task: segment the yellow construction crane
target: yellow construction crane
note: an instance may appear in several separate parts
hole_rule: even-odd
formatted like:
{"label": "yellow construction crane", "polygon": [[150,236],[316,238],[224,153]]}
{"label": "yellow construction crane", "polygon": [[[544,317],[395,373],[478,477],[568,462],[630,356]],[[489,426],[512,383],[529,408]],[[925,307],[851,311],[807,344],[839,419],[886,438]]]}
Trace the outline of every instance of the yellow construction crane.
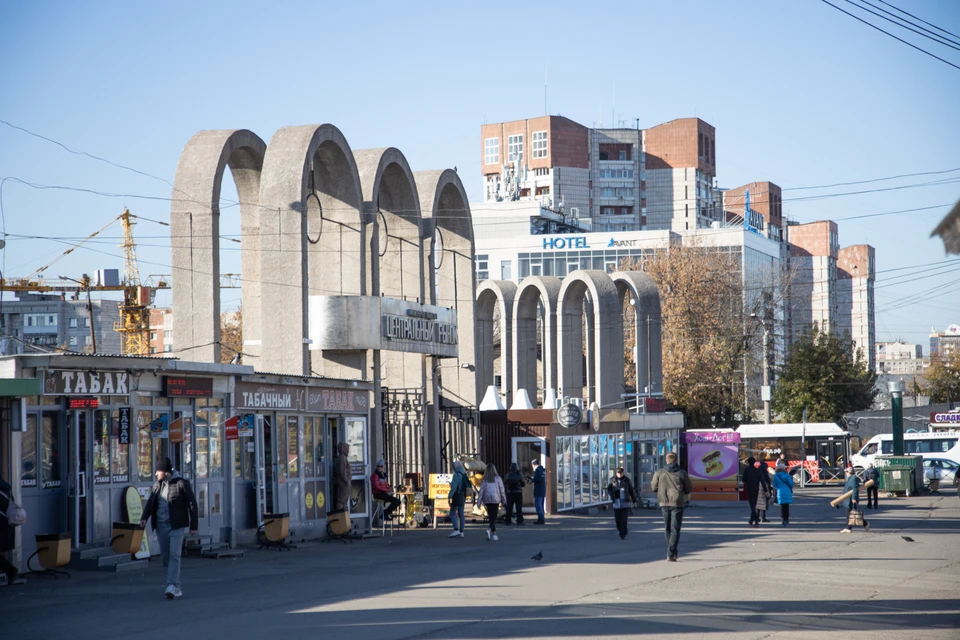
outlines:
{"label": "yellow construction crane", "polygon": [[[166,274],[148,276],[147,280],[141,281],[132,228],[137,217],[126,208],[123,213],[25,278],[0,279],[0,293],[5,291],[37,293],[70,293],[77,297],[82,293],[87,294],[89,308],[91,291],[123,291],[124,299],[120,309],[120,320],[114,324],[114,330],[121,334],[121,353],[132,355],[149,355],[150,317],[149,308],[153,303],[156,290],[169,289],[170,276]],[[118,284],[93,283],[88,274],[83,274],[79,280],[62,276],[57,280],[49,280],[39,275],[51,266],[102,232],[119,219],[123,229],[124,272],[122,281]],[[237,274],[221,274],[221,288],[240,288],[240,276]],[[167,226],[165,222],[152,221]]]}
{"label": "yellow construction crane", "polygon": [[121,353],[131,355],[149,355],[150,317],[148,307],[152,302],[151,289],[141,285],[132,228],[135,223],[131,221],[132,216],[127,208],[119,217],[123,229],[124,239],[122,246],[124,257],[124,272],[123,281],[124,301],[120,308],[120,320],[114,326],[115,331],[121,334]]}

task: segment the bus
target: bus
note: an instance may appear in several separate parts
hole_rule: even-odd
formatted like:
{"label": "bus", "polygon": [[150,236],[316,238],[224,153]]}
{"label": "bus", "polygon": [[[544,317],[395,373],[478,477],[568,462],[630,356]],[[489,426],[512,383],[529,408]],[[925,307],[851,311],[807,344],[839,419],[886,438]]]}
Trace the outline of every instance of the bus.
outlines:
{"label": "bus", "polygon": [[[740,451],[740,461],[743,466],[747,458],[752,457],[770,467],[775,466],[781,455],[785,456],[788,470],[797,485],[812,483],[844,482],[844,469],[852,451],[860,449],[860,437],[852,435],[833,423],[791,423],[787,424],[758,424],[742,425],[736,429],[741,436]],[[801,451],[802,442],[805,449]]]}
{"label": "bus", "polygon": [[[904,434],[904,455],[919,454],[925,458],[930,457],[946,458],[960,463],[960,432],[956,431],[914,432]],[[873,462],[877,455],[893,455],[893,434],[881,434],[871,437],[859,452],[852,456],[851,460],[855,469],[859,472]]]}

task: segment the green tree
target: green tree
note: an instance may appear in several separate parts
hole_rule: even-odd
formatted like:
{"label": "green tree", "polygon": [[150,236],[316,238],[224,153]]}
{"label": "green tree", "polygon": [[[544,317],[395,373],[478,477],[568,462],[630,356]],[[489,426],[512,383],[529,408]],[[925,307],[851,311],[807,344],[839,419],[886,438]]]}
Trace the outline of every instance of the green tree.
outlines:
{"label": "green tree", "polygon": [[960,351],[954,350],[944,358],[935,358],[923,376],[924,380],[922,386],[923,391],[930,397],[931,402],[939,403],[956,401],[960,400]]}
{"label": "green tree", "polygon": [[870,370],[861,350],[855,349],[852,339],[821,331],[815,323],[812,330],[792,345],[779,372],[773,398],[773,407],[778,417],[788,422],[800,422],[807,407],[807,420],[811,422],[839,422],[845,413],[869,409],[877,393],[875,387],[877,375]]}

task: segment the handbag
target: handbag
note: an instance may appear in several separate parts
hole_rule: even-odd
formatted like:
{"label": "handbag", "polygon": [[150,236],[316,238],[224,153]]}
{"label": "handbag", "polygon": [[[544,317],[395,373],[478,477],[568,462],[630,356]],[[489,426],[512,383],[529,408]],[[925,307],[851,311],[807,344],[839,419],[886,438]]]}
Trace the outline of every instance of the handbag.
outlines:
{"label": "handbag", "polygon": [[3,515],[7,520],[9,526],[13,527],[23,525],[27,519],[26,511],[15,502],[11,496],[0,490],[0,496],[7,498],[8,502],[6,513],[0,510],[0,515]]}
{"label": "handbag", "polygon": [[865,530],[869,530],[870,526],[868,522],[864,518],[863,511],[857,508],[849,511],[848,514],[847,527],[858,526],[862,526]]}

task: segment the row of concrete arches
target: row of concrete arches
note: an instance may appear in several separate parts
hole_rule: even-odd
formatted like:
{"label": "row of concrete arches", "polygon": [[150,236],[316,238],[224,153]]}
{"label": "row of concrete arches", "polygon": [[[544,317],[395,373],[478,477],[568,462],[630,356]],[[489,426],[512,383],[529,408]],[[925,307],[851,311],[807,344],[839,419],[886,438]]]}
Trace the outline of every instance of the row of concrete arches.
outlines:
{"label": "row of concrete arches", "polygon": [[[637,390],[662,394],[661,311],[658,290],[650,275],[640,271],[622,271],[610,275],[602,271],[580,270],[567,275],[564,279],[550,276],[529,276],[517,284],[510,281],[488,280],[479,285],[477,291],[477,375],[481,386],[493,384],[494,377],[500,374],[505,402],[509,407],[520,388],[525,390],[534,403],[538,390],[555,389],[559,397],[583,398],[586,403],[595,402],[605,408],[621,404],[624,390],[624,333],[623,310],[627,301],[635,316],[637,355]],[[500,338],[499,374],[495,370],[495,325],[498,321]]]}
{"label": "row of concrete arches", "polygon": [[[202,131],[193,136],[182,151],[176,173],[171,207],[174,331],[182,358],[198,361],[220,362],[220,238],[221,190],[225,171],[229,169],[237,189],[241,230],[241,249],[244,362],[266,372],[370,378],[365,359],[325,355],[311,364],[308,335],[310,295],[352,295],[385,296],[456,308],[460,327],[472,327],[475,292],[473,273],[474,242],[468,200],[460,179],[454,170],[413,172],[403,154],[395,147],[353,151],[340,131],[330,124],[281,127],[267,144],[249,129]],[[463,330],[460,343],[461,357],[473,363],[472,332]],[[396,386],[423,386],[423,365],[415,379],[395,382]],[[394,354],[397,372],[405,372],[404,354]],[[472,399],[471,383],[462,391]]]}

